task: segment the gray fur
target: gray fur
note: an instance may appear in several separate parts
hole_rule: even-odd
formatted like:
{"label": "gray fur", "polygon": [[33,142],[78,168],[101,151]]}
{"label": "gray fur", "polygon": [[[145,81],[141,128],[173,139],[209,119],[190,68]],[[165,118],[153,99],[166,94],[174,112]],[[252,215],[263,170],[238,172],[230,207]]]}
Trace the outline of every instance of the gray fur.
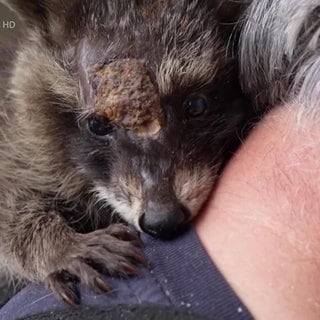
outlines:
{"label": "gray fur", "polygon": [[308,113],[312,116],[316,116],[320,101],[319,97],[320,91],[319,83],[320,77],[320,0],[308,0],[304,1],[296,0],[254,0],[251,4],[244,18],[244,23],[240,45],[240,62],[243,86],[247,92],[251,94],[255,101],[258,109],[263,109],[268,106],[272,106],[280,102],[296,100],[309,109],[300,111]]}

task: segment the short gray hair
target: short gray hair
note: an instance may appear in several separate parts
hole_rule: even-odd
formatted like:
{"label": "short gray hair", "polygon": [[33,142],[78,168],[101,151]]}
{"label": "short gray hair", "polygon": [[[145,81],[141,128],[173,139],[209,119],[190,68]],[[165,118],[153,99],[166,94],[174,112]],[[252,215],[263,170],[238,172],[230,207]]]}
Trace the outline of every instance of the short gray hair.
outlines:
{"label": "short gray hair", "polygon": [[320,114],[320,0],[253,0],[247,10],[243,22],[239,53],[241,78],[244,90],[252,96],[258,109],[277,104],[286,101],[296,100],[307,108],[305,111],[314,115],[316,111],[319,118]]}

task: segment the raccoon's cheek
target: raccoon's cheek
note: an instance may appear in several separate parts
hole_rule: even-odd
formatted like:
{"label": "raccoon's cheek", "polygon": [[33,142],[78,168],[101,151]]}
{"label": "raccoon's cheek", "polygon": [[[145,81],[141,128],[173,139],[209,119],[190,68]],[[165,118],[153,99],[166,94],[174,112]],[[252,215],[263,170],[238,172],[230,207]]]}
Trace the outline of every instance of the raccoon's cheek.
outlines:
{"label": "raccoon's cheek", "polygon": [[211,167],[201,167],[190,170],[185,169],[183,170],[179,170],[176,174],[174,184],[174,189],[177,199],[189,210],[191,214],[191,219],[197,215],[209,196],[217,179],[217,175],[215,169]]}
{"label": "raccoon's cheek", "polygon": [[126,180],[127,184],[124,186],[120,181],[112,187],[98,186],[95,187],[94,190],[96,192],[98,199],[106,203],[111,206],[120,217],[128,223],[133,225],[140,231],[139,223],[139,219],[141,214],[142,202],[142,194],[141,189],[136,186],[132,187]]}

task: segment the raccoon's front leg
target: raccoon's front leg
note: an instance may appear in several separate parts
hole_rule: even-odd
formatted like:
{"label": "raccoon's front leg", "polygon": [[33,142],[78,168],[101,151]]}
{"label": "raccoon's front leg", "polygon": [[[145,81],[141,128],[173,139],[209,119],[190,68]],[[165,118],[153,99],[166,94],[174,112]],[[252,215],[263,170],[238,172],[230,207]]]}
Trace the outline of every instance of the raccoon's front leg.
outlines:
{"label": "raccoon's front leg", "polygon": [[75,277],[96,292],[101,293],[108,292],[110,288],[105,279],[93,266],[100,266],[107,270],[109,274],[136,275],[136,269],[133,263],[144,263],[144,260],[138,248],[141,243],[139,238],[128,230],[126,226],[119,224],[114,224],[104,229],[97,230],[87,234],[76,233],[56,212],[42,213],[24,213],[15,214],[9,227],[1,237],[6,242],[8,261],[12,260],[15,270],[19,272],[21,276],[30,280],[44,281],[57,297],[71,305],[79,304],[80,298],[73,281]]}

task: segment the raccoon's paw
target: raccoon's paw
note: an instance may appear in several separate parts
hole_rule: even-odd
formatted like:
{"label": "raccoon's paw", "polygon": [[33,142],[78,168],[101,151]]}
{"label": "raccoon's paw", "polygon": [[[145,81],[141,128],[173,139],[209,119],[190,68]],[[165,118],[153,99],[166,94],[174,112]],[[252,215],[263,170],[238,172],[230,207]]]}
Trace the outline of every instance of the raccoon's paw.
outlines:
{"label": "raccoon's paw", "polygon": [[135,266],[138,263],[146,265],[146,262],[139,249],[142,245],[141,240],[125,226],[121,224],[114,224],[105,229],[98,230],[88,234],[79,234],[73,244],[70,250],[67,251],[65,255],[63,265],[55,271],[49,274],[45,280],[47,287],[52,290],[56,297],[72,306],[80,304],[80,297],[76,287],[75,280],[78,280],[87,286],[95,292],[99,294],[110,292],[111,288],[106,281],[105,278],[98,270],[105,270],[111,275],[118,275],[125,276],[137,275],[137,270]]}

